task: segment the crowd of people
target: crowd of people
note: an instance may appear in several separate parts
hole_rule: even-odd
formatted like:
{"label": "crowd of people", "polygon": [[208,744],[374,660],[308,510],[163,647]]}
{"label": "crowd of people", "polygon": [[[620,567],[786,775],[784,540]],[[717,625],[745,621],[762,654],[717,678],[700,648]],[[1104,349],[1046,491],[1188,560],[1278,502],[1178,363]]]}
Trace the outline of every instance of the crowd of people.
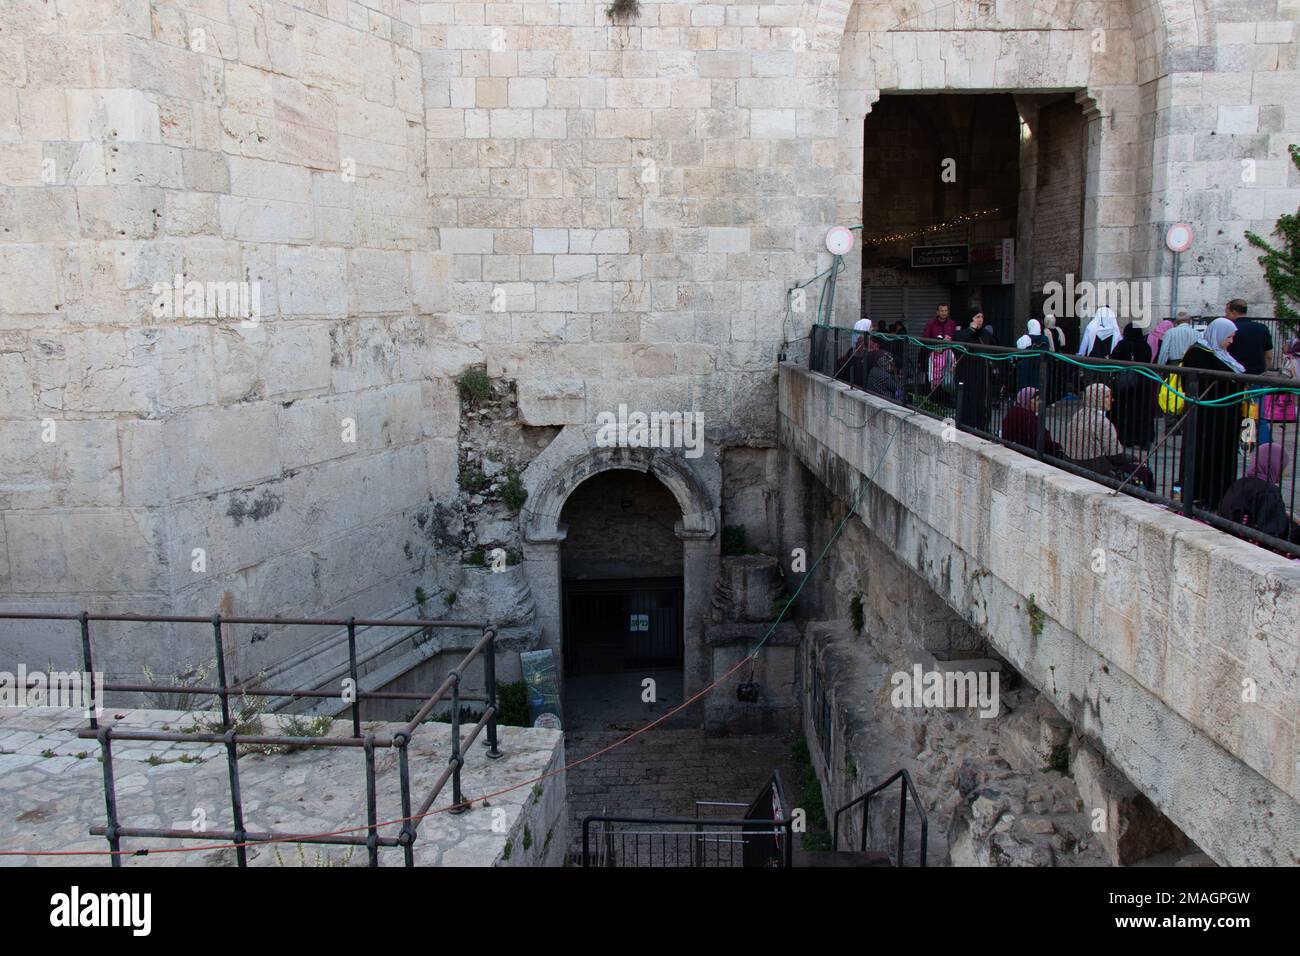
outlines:
{"label": "crowd of people", "polygon": [[[1127,484],[1155,490],[1156,480],[1146,460],[1165,418],[1165,434],[1182,431],[1181,471],[1169,491],[1176,499],[1186,487],[1199,508],[1272,536],[1300,544],[1300,527],[1288,513],[1280,488],[1288,455],[1275,425],[1298,420],[1295,395],[1269,395],[1261,402],[1206,404],[1243,391],[1243,384],[1200,372],[1264,375],[1274,368],[1274,343],[1269,327],[1248,317],[1246,302],[1233,298],[1221,316],[1199,330],[1185,311],[1148,330],[1130,322],[1122,331],[1113,309],[1099,307],[1080,333],[1077,348],[1069,353],[1067,335],[1053,314],[1030,320],[1014,345],[1019,350],[1180,367],[1188,372],[1162,380],[1133,367],[1102,373],[1035,356],[1003,363],[979,356],[980,347],[999,344],[981,308],[971,307],[960,324],[943,304],[925,325],[921,337],[966,345],[964,350],[926,349],[910,364],[901,321],[876,329],[867,317],[856,323],[851,349],[838,363],[838,377],[893,400],[904,402],[909,391],[936,405],[954,409],[960,425],[992,433],[996,407],[1007,401],[997,432],[1008,441],[1042,452]],[[1300,385],[1300,338],[1292,338],[1286,348],[1278,374]],[[1040,417],[1059,401],[1077,402],[1077,408],[1052,415],[1061,433],[1055,436]],[[1185,419],[1192,407],[1176,396],[1178,391],[1198,399],[1194,418]],[[1238,479],[1243,449],[1247,454],[1243,476]],[[899,338],[876,338],[871,333],[886,332]],[[1254,421],[1243,429],[1243,417]]]}

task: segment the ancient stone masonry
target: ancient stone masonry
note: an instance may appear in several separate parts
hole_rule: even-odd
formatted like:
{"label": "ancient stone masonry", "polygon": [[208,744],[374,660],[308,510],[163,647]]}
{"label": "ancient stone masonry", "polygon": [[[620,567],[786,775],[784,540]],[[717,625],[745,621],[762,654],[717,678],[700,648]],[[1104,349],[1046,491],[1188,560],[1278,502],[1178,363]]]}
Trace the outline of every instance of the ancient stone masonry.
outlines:
{"label": "ancient stone masonry", "polygon": [[[549,428],[586,423],[619,405],[698,412],[727,443],[774,441],[774,361],[784,339],[802,335],[808,315],[787,315],[786,289],[828,265],[821,241],[828,223],[862,223],[863,123],[882,94],[932,91],[1074,92],[1087,127],[1081,267],[1084,277],[1154,279],[1160,303],[1170,299],[1158,224],[1182,217],[1216,243],[1184,268],[1180,301],[1210,309],[1234,293],[1265,309],[1268,298],[1241,232],[1267,229],[1300,195],[1282,150],[1297,137],[1296,1],[1111,0],[1102,4],[865,3],[825,0],[756,3],[643,2],[638,17],[610,22],[603,3],[484,3],[324,0],[232,4],[17,0],[6,5],[0,44],[0,411],[4,453],[2,589],[29,607],[379,612],[439,586],[436,553],[410,531],[429,501],[448,507],[464,477],[456,380],[472,365],[515,385],[521,425]],[[302,649],[299,639],[251,643],[241,635],[251,669]],[[858,262],[852,256],[835,305],[840,318],[856,315]],[[126,628],[122,632],[161,662],[190,652]],[[489,521],[472,530],[502,544],[506,531]]]}
{"label": "ancient stone masonry", "polygon": [[[827,610],[768,631],[774,605],[789,597],[791,548],[816,556],[818,519],[787,500],[792,457],[839,497],[861,487],[871,436],[821,414],[844,400],[785,378],[817,313],[790,290],[831,267],[828,226],[858,227],[857,242],[896,215],[909,225],[985,202],[1002,207],[970,235],[1017,239],[1016,323],[1036,306],[1038,286],[1063,277],[1150,283],[1157,313],[1172,303],[1213,313],[1232,295],[1269,314],[1273,305],[1245,231],[1269,234],[1278,215],[1300,206],[1300,182],[1285,149],[1300,138],[1299,0],[642,0],[636,13],[607,14],[608,0],[5,0],[0,10],[0,605],[7,609],[212,615],[455,616],[499,625],[502,680],[518,678],[516,650],[552,649],[563,674],[564,578],[620,573],[681,578],[683,690],[690,696],[733,668],[766,635],[757,702],[721,696],[706,709],[709,728],[769,730],[800,710],[802,623],[863,615],[875,627],[900,588],[863,589],[846,576],[809,591]],[[1042,598],[1047,624],[1078,641],[1026,645],[1023,596],[1006,582],[1025,525],[998,489],[993,529],[965,524],[931,482],[959,484],[971,462],[918,429],[906,462],[890,457],[870,507],[871,528],[961,614],[906,596],[906,625],[935,659],[994,659],[997,645],[1092,743],[1218,860],[1234,858],[1213,840],[1239,819],[1194,819],[1198,793],[1161,754],[1135,770],[1133,742],[1105,736],[1118,717],[1096,703],[1104,683],[1150,721],[1168,712],[1242,794],[1269,802],[1272,828],[1297,819],[1294,702],[1225,716],[1182,687],[1230,686],[1249,661],[1273,694],[1296,656],[1282,571],[1262,570],[1253,610],[1218,611],[1203,581],[1230,559],[1186,530],[1170,538],[1118,528],[1150,578],[1191,576],[1130,615],[1108,605],[1105,628],[1082,625],[1074,582]],[[314,686],[346,655],[339,628],[227,627],[231,676]],[[212,658],[211,628],[123,622],[97,626],[98,665],[113,679],[196,672]],[[72,667],[80,651],[75,627],[0,624],[0,661]],[[702,423],[693,448],[602,442],[597,422],[623,408]],[[458,644],[416,639],[362,675],[372,682],[437,680]],[[843,325],[860,318],[864,285],[901,272],[898,256],[873,265],[856,247],[822,316]],[[960,776],[980,856],[1000,822],[978,796],[1000,781],[1009,806],[1036,802],[984,766]],[[925,164],[943,160],[933,129],[964,142],[958,201],[934,193]],[[1181,219],[1200,237],[1174,289],[1163,227]],[[1053,478],[1023,478],[1045,509],[1087,497]],[[887,491],[908,467],[918,512]],[[1127,808],[1140,802],[1118,785],[1095,790]],[[1169,635],[1158,656],[1133,622]],[[727,534],[741,534],[755,553],[728,553]],[[1111,857],[1145,851],[1116,835]],[[1103,654],[1125,667],[1090,676]],[[961,118],[965,96],[991,111]],[[626,479],[627,495],[599,494]]]}

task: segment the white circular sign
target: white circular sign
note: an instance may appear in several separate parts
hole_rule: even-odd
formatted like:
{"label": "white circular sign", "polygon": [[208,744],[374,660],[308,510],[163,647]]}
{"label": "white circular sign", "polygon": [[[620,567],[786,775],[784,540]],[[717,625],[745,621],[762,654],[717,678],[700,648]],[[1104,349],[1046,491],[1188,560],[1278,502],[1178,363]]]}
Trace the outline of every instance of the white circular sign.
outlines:
{"label": "white circular sign", "polygon": [[853,237],[851,232],[848,228],[841,226],[834,226],[826,233],[825,244],[828,251],[835,255],[844,255],[851,251],[853,244]]}
{"label": "white circular sign", "polygon": [[1186,251],[1191,245],[1194,239],[1192,227],[1187,222],[1179,222],[1170,226],[1166,235],[1166,245],[1171,251],[1179,253]]}

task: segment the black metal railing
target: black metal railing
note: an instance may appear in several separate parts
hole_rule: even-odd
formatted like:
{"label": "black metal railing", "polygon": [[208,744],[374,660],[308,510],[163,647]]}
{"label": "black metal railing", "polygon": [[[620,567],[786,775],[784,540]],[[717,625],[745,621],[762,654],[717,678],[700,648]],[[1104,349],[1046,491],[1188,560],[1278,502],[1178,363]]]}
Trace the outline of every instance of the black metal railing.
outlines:
{"label": "black metal railing", "polygon": [[928,830],[928,818],[907,769],[900,769],[884,781],[835,811],[833,823],[832,850],[839,850],[840,817],[860,804],[862,811],[860,850],[865,853],[869,848],[871,799],[896,782],[900,780],[897,827],[896,850],[894,865],[900,867],[905,864],[908,811],[908,798],[912,800],[919,822],[919,839],[918,866],[923,867],[927,866]]}
{"label": "black metal railing", "polygon": [[755,866],[790,867],[793,853],[793,821],[769,819],[702,819],[698,817],[657,817],[587,816],[582,823],[582,866],[587,867],[738,867]]}
{"label": "black metal railing", "polygon": [[[1090,359],[1039,350],[1022,350],[816,325],[811,332],[809,368],[982,437],[1123,492],[1172,509],[1244,539],[1291,556],[1300,556],[1300,528],[1293,519],[1300,496],[1295,479],[1300,442],[1300,384],[1288,378],[1239,374],[1107,359]],[[1275,482],[1282,518],[1267,524],[1229,508],[1224,494],[1249,471],[1254,451],[1265,443],[1281,448],[1282,474]],[[1114,428],[1114,443],[1092,416],[1078,414],[1088,406],[1089,386],[1105,384],[1111,393],[1106,418]],[[1022,388],[1037,388],[1037,407],[1016,408]]]}
{"label": "black metal railing", "polygon": [[[1288,320],[1270,316],[1260,316],[1248,315],[1248,319],[1262,324],[1267,328],[1273,342],[1273,357],[1271,370],[1279,370],[1283,368],[1286,354],[1286,345],[1300,332],[1300,324],[1293,320]],[[1196,328],[1203,328],[1221,315],[1197,315],[1188,317]],[[1151,319],[1150,328],[1165,320],[1176,321],[1172,315]]]}
{"label": "black metal railing", "polygon": [[[217,684],[199,686],[129,682],[99,684],[89,679],[88,726],[77,733],[80,738],[100,741],[107,825],[90,827],[90,833],[107,838],[113,866],[121,866],[123,855],[147,854],[148,850],[122,850],[122,838],[203,839],[233,843],[239,867],[247,866],[246,846],[259,843],[287,843],[365,846],[372,866],[379,866],[379,847],[402,847],[405,867],[414,866],[414,846],[419,826],[449,781],[452,785],[452,801],[447,810],[454,813],[467,809],[460,783],[465,752],[486,728],[489,758],[500,757],[497,732],[498,707],[495,668],[495,631],[488,623],[440,620],[287,618],[224,616],[215,613],[212,617],[120,614],[64,614],[0,611],[0,620],[78,622],[85,675],[95,675],[91,622],[125,622],[206,625],[212,627]],[[354,832],[326,834],[250,831],[245,828],[238,761],[240,746],[301,748],[334,747],[361,749],[364,755],[367,802],[365,835]],[[233,829],[217,831],[123,826],[118,811],[112,745],[116,741],[173,742],[225,744]],[[347,627],[350,693],[346,698],[337,690],[271,688],[227,679],[224,625],[316,626]],[[483,635],[432,693],[360,691],[359,666],[382,651],[358,656],[357,628],[404,628],[421,633],[433,628],[479,629]],[[97,692],[211,695],[219,702],[221,733],[185,732],[101,726],[96,716],[103,702],[95,697]],[[232,694],[245,698],[340,698],[351,704],[352,735],[345,737],[238,733],[229,702]],[[450,703],[451,751],[447,764],[420,805],[413,811],[408,747],[418,727],[444,699]],[[379,836],[375,758],[377,748],[397,750],[401,807],[401,830],[393,837]],[[421,700],[421,707],[396,732],[385,734],[361,733],[361,702],[367,700]],[[467,669],[481,654],[484,662],[484,697],[466,697],[459,690]],[[461,740],[461,704],[469,699],[485,703],[481,717],[466,739]]]}

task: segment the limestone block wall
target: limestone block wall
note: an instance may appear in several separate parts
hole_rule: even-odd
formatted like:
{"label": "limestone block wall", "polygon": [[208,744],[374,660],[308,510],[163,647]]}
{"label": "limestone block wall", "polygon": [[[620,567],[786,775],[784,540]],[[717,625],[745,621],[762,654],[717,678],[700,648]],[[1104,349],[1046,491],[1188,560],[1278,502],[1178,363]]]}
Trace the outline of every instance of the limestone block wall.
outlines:
{"label": "limestone block wall", "polygon": [[907,412],[789,364],[782,366],[782,442],[845,503],[857,503],[868,475],[874,483],[858,509],[862,521],[961,615],[1204,851],[1222,864],[1291,865],[1300,860],[1300,780],[1297,763],[1297,636],[1300,632],[1300,568],[1278,555],[961,432],[944,441],[944,423]]}
{"label": "limestone block wall", "polygon": [[[454,482],[457,405],[453,384],[431,374],[428,250],[437,246],[427,207],[418,10],[412,2],[151,2],[147,0],[22,2],[0,12],[0,402],[0,590],[12,606],[178,613],[376,614],[407,602],[431,574],[430,546],[420,517],[434,481]],[[138,671],[142,658],[161,671],[211,657],[210,629],[106,628],[103,666]],[[230,636],[239,674],[251,674],[321,639],[302,628],[273,636],[243,628]],[[233,314],[205,296],[243,283],[247,310]],[[176,284],[200,283],[196,298],[167,301]]]}
{"label": "limestone block wall", "polygon": [[637,19],[611,24],[603,2],[420,4],[431,203],[440,238],[436,272],[447,279],[439,333],[483,355],[490,373],[518,378],[521,409],[529,425],[580,424],[626,401],[633,410],[699,410],[722,440],[774,439],[775,364],[785,327],[785,288],[818,272],[821,237],[834,214],[836,78],[792,47],[793,32],[810,14],[805,2],[741,3],[645,2]]}
{"label": "limestone block wall", "polygon": [[[10,0],[0,32],[0,590],[26,605],[167,610],[372,611],[397,605],[437,579],[423,507],[455,490],[458,405],[452,380],[472,364],[516,382],[523,427],[590,424],[604,410],[699,411],[719,448],[772,446],[776,436],[776,361],[784,340],[801,337],[813,312],[787,313],[786,289],[830,265],[821,241],[829,223],[862,224],[863,120],[883,91],[1075,91],[1088,120],[1082,268],[1085,278],[1151,278],[1167,302],[1161,223],[1185,217],[1212,243],[1183,263],[1182,304],[1211,311],[1231,293],[1271,312],[1259,269],[1239,234],[1300,205],[1300,187],[1284,148],[1299,137],[1294,0],[1109,0],[1099,3],[851,3],[844,0],[702,3],[644,0],[637,19],[612,24],[600,2],[448,2],[444,0]],[[178,279],[256,295],[257,322],[154,306]],[[312,645],[308,633],[270,642],[249,631],[236,638],[252,671]],[[837,318],[856,316],[860,265],[853,255],[838,285]],[[122,636],[174,660],[190,637],[126,630]]]}

